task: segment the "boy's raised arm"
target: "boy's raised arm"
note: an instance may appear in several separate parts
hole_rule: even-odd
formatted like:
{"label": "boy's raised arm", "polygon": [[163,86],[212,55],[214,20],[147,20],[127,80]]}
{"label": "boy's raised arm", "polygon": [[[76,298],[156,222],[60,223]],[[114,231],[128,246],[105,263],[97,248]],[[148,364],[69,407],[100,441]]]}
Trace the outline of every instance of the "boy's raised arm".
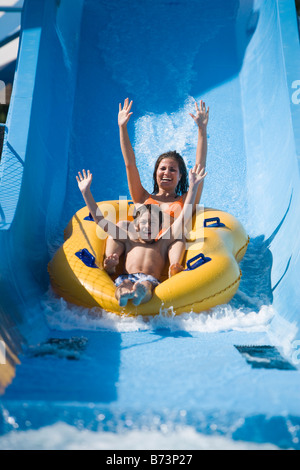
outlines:
{"label": "boy's raised arm", "polygon": [[82,172],[78,172],[78,176],[76,176],[77,183],[86,204],[94,220],[101,228],[115,239],[120,239],[125,240],[129,234],[123,228],[118,226],[104,217],[100,209],[95,201],[90,189],[92,181],[92,174],[88,169],[87,173],[84,169]]}

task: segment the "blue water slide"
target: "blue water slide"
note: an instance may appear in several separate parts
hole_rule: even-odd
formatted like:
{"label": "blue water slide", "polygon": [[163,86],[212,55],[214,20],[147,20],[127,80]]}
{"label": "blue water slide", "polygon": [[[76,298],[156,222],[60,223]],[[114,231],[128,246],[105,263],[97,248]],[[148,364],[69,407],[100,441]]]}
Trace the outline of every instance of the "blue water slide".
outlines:
{"label": "blue water slide", "polygon": [[[299,222],[300,194],[299,165],[300,151],[300,59],[298,26],[294,0],[194,0],[186,1],[150,0],[139,1],[103,0],[24,0],[20,45],[0,169],[0,340],[5,353],[5,364],[0,364],[1,405],[0,438],[14,429],[35,429],[62,421],[97,431],[141,429],[175,425],[192,426],[196,432],[259,444],[269,443],[280,448],[299,448],[300,431],[299,376],[300,350],[300,256]],[[230,304],[201,315],[160,315],[146,323],[141,319],[123,319],[103,311],[96,320],[85,310],[68,304],[54,296],[49,285],[47,264],[63,240],[63,231],[70,218],[83,204],[75,178],[77,170],[89,167],[93,173],[93,189],[96,200],[110,200],[129,195],[119,141],[117,121],[118,103],[128,96],[135,102],[129,129],[143,184],[150,192],[152,169],[157,156],[164,151],[177,149],[191,167],[195,157],[197,133],[188,112],[193,112],[194,100],[204,99],[210,107],[207,172],[202,203],[232,213],[242,222],[250,237],[249,249],[240,267],[243,275],[239,290]]]}
{"label": "blue water slide", "polygon": [[[5,141],[1,161],[1,188],[0,192],[1,222],[1,304],[3,311],[4,325],[8,322],[23,327],[28,332],[18,334],[18,342],[13,341],[12,350],[16,351],[23,341],[27,342],[27,333],[33,334],[36,327],[38,334],[43,334],[39,316],[31,322],[26,313],[28,307],[36,302],[40,295],[47,287],[48,281],[46,268],[49,257],[47,241],[61,215],[64,205],[68,164],[68,151],[73,110],[75,77],[77,68],[78,32],[80,28],[81,11],[79,1],[71,16],[67,14],[72,6],[65,1],[59,10],[56,2],[25,2],[22,19],[22,32],[11,103],[6,125]],[[4,338],[11,335],[4,330]],[[65,15],[63,20],[59,15]]]}

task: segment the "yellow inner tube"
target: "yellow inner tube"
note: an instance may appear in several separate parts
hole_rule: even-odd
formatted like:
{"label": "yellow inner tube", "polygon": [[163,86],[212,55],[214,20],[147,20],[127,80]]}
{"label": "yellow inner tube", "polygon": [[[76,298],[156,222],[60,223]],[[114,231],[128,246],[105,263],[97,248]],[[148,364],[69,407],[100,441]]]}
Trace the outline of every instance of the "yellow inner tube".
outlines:
{"label": "yellow inner tube", "polygon": [[[249,238],[240,222],[233,216],[225,212],[208,208],[196,212],[192,222],[192,228],[187,237],[187,246],[183,264],[187,270],[183,271],[168,279],[168,263],[160,280],[161,284],[156,287],[152,299],[148,302],[135,307],[130,300],[126,307],[120,307],[115,297],[114,279],[122,273],[121,269],[112,279],[102,268],[107,234],[90,219],[88,210],[85,206],[74,215],[65,230],[65,241],[47,266],[54,292],[69,302],[90,308],[97,307],[118,314],[141,315],[154,315],[163,310],[171,309],[174,314],[189,312],[199,313],[208,310],[217,305],[228,303],[237,291],[241,276],[239,264],[247,249]],[[97,204],[108,219],[113,214],[117,222],[124,219],[131,220],[130,211],[130,201],[105,201]],[[95,258],[95,267],[87,266],[79,256],[85,249]],[[120,269],[123,263],[121,258]]]}

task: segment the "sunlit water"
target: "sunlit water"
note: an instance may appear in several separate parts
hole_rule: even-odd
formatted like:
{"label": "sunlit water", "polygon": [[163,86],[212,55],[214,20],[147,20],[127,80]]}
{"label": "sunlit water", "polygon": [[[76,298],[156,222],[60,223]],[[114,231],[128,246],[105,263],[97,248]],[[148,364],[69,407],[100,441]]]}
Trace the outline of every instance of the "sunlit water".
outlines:
{"label": "sunlit water", "polygon": [[142,316],[136,316],[118,315],[98,308],[90,309],[74,306],[61,299],[58,300],[50,291],[49,296],[43,303],[44,312],[46,316],[50,328],[64,330],[103,330],[122,332],[145,331],[166,328],[172,331],[195,331],[209,333],[222,332],[234,330],[236,331],[259,332],[266,331],[274,315],[273,308],[263,305],[258,312],[248,309],[236,308],[230,305],[224,305],[213,308],[211,311],[203,314],[189,313],[184,313],[180,315],[174,315],[172,309],[164,310],[163,308],[158,315],[146,317]]}
{"label": "sunlit water", "polygon": [[[31,397],[32,384],[23,385],[23,394],[13,390],[2,407],[2,434],[0,441],[0,449],[140,449],[250,449],[299,448],[300,424],[284,416],[273,424],[283,429],[279,441],[268,431],[273,418],[242,417],[239,413],[212,411],[189,410],[189,406],[175,409],[171,408],[135,410],[118,408],[118,403],[109,405],[94,403],[63,402],[51,399],[51,390],[55,390],[55,384],[47,384],[47,374],[41,372],[41,367],[52,368],[59,361],[60,374],[70,375],[70,366],[76,372],[77,360],[86,362],[86,353],[81,351],[81,346],[95,348],[94,335],[120,334],[125,348],[127,335],[147,334],[146,340],[152,342],[151,335],[162,334],[180,338],[189,335],[208,341],[210,334],[212,342],[216,340],[216,334],[262,335],[265,340],[276,314],[271,306],[265,305],[257,298],[255,308],[245,307],[236,307],[233,300],[231,304],[219,306],[203,314],[185,313],[177,316],[171,311],[162,311],[154,317],[139,317],[121,316],[96,308],[92,310],[72,305],[54,295],[50,288],[41,303],[42,312],[50,329],[50,336],[69,339],[76,347],[71,350],[43,344],[29,348],[24,368],[28,362],[31,372],[36,366],[40,376],[38,387],[42,390],[41,399],[32,401]],[[228,374],[233,378],[237,371],[228,369],[223,371],[223,377],[216,378],[215,385],[229,379]],[[261,437],[254,443],[247,430],[259,425]],[[93,386],[92,376],[89,384],[82,383],[82,393],[89,386]],[[245,297],[248,303],[247,295],[240,290],[237,295],[239,300]],[[134,341],[146,341],[136,337]],[[97,354],[97,345],[95,351],[88,354]],[[281,345],[284,350],[285,338]]]}
{"label": "sunlit water", "polygon": [[52,426],[45,427],[36,431],[22,431],[18,433],[13,431],[4,436],[0,437],[0,449],[15,450],[15,449],[26,450],[100,450],[174,450],[270,450],[280,450],[272,444],[254,444],[249,442],[235,441],[224,437],[216,436],[210,436],[199,433],[192,427],[185,427],[179,426],[169,430],[166,425],[161,431],[155,430],[145,430],[127,431],[122,433],[102,432],[95,432],[87,430],[80,430],[72,426],[62,423],[58,423]]}

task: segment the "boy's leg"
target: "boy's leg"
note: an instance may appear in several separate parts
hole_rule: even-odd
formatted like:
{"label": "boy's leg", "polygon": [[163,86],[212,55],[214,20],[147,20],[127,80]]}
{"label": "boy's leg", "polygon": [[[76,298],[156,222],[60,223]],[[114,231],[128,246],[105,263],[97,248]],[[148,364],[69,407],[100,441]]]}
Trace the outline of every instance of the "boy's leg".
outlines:
{"label": "boy's leg", "polygon": [[126,306],[128,301],[134,297],[134,293],[133,289],[134,285],[130,280],[126,279],[116,288],[115,296],[118,301],[120,306]]}
{"label": "boy's leg", "polygon": [[134,284],[133,289],[133,294],[134,294],[132,302],[135,306],[148,302],[152,297],[155,286],[152,282],[148,281],[139,281]]}
{"label": "boy's leg", "polygon": [[169,270],[169,277],[170,277],[184,270],[182,263],[181,265],[184,256],[185,248],[185,242],[182,240],[176,240],[170,247],[168,252],[168,256],[170,265]]}

